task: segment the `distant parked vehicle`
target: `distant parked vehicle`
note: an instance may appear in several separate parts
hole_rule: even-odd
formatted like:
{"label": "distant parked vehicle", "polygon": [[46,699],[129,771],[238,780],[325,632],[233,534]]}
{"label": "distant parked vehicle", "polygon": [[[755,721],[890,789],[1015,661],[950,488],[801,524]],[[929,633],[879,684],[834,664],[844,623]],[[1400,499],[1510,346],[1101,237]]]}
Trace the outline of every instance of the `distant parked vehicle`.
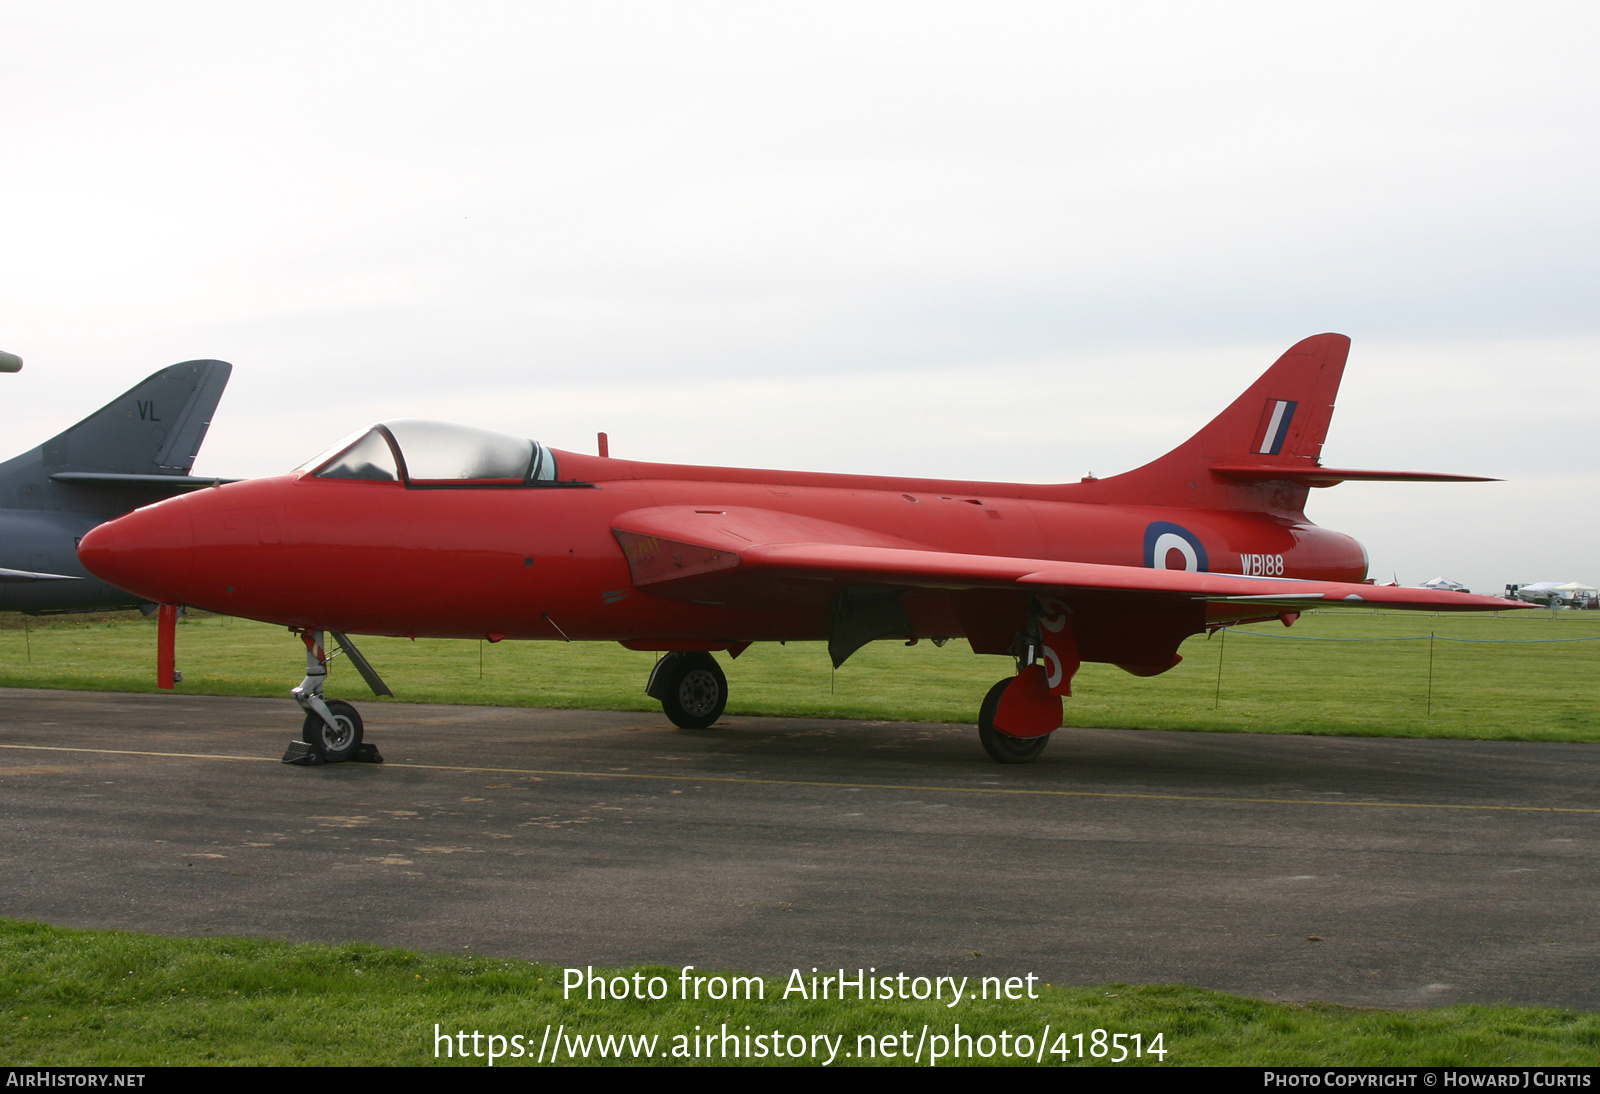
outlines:
{"label": "distant parked vehicle", "polygon": [[1575,582],[1560,582],[1547,581],[1521,585],[1506,585],[1506,597],[1553,608],[1591,609],[1596,607],[1597,588]]}

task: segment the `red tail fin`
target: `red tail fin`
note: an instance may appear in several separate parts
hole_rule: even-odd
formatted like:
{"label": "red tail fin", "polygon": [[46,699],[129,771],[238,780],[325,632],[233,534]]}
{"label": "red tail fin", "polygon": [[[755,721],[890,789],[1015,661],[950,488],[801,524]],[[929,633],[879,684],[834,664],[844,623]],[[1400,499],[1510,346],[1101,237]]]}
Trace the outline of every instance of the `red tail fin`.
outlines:
{"label": "red tail fin", "polygon": [[1246,465],[1306,470],[1317,467],[1350,346],[1347,336],[1330,333],[1310,337],[1293,346],[1232,404],[1186,442],[1155,461],[1122,475],[1083,484],[1087,500],[1167,506],[1220,508],[1300,514],[1309,488],[1305,484],[1280,480],[1246,481],[1212,472],[1212,467]]}

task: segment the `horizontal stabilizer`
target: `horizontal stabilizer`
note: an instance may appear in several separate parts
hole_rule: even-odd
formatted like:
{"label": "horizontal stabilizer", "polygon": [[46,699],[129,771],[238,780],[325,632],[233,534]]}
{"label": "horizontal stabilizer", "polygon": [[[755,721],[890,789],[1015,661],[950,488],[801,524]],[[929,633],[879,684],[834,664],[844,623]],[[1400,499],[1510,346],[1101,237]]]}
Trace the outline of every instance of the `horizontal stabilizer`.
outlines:
{"label": "horizontal stabilizer", "polygon": [[0,582],[72,581],[77,581],[82,579],[76,576],[37,572],[0,568]]}
{"label": "horizontal stabilizer", "polygon": [[1320,488],[1333,486],[1346,481],[1401,482],[1486,482],[1503,480],[1488,477],[1438,473],[1329,468],[1320,466],[1293,466],[1258,464],[1223,464],[1211,466],[1210,470],[1217,475],[1236,480],[1262,482],[1279,481]]}
{"label": "horizontal stabilizer", "polygon": [[71,471],[54,473],[49,477],[54,481],[71,485],[102,486],[126,486],[143,488],[156,487],[168,489],[175,493],[223,485],[242,480],[173,474],[152,474]]}

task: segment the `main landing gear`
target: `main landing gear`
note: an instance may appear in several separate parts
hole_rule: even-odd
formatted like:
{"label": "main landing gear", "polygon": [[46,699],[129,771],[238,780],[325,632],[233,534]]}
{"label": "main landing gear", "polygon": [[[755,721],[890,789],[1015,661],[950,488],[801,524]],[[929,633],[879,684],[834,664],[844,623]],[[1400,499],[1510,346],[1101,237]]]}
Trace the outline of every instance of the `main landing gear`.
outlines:
{"label": "main landing gear", "polygon": [[339,645],[334,654],[326,652],[322,631],[306,630],[299,633],[306,648],[306,675],[302,683],[290,693],[305,712],[301,740],[292,742],[283,759],[284,763],[306,766],[350,761],[372,763],[384,762],[374,745],[363,743],[364,726],[360,715],[352,705],[341,700],[327,700],[323,694],[330,658],[341,652],[347,655],[376,695],[393,694],[346,635],[328,631]]}
{"label": "main landing gear", "polygon": [[1062,697],[1071,695],[1071,679],[1081,664],[1068,606],[1052,597],[1036,597],[1030,603],[1025,629],[1017,635],[1013,648],[1018,660],[1018,674],[998,681],[986,695],[980,707],[978,725],[980,741],[986,753],[998,763],[1032,763],[1042,754],[1052,733],[1063,724]]}
{"label": "main landing gear", "polygon": [[666,653],[653,669],[646,690],[647,695],[660,701],[667,716],[678,727],[688,729],[705,729],[713,725],[724,713],[728,696],[728,687],[725,675],[711,654],[703,651],[676,651]]}

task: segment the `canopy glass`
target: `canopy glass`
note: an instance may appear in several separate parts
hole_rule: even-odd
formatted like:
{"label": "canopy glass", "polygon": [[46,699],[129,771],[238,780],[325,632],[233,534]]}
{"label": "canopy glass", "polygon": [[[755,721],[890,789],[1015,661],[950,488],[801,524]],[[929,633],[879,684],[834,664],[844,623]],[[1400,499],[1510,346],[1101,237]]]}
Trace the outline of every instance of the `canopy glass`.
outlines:
{"label": "canopy glass", "polygon": [[402,481],[415,486],[516,486],[555,481],[555,460],[549,450],[535,441],[476,428],[423,419],[395,419],[375,425],[347,437],[296,469],[319,477],[379,481]]}

